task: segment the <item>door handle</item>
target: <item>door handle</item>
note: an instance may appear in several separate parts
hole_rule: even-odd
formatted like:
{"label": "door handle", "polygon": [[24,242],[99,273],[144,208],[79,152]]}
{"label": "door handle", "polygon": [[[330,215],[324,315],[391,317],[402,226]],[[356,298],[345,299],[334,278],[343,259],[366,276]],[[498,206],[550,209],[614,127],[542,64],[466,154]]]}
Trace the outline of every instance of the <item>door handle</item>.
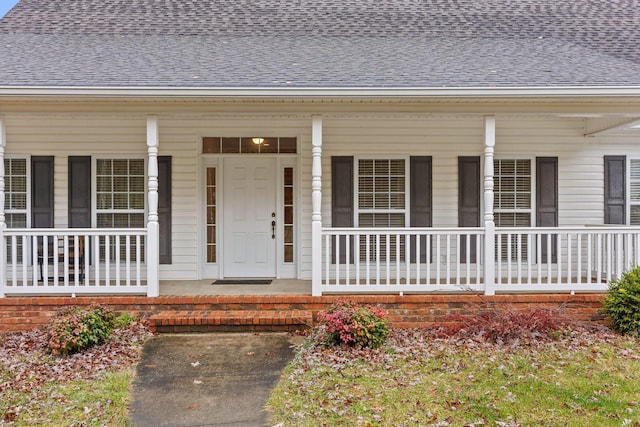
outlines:
{"label": "door handle", "polygon": [[274,219],[271,223],[272,231],[272,239],[275,239],[275,230],[276,222]]}

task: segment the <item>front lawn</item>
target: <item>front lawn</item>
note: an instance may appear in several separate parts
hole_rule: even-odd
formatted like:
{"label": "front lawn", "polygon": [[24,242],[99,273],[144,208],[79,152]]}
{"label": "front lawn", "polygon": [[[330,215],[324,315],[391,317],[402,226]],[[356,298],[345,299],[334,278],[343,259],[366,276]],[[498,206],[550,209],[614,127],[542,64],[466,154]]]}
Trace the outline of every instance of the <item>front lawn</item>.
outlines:
{"label": "front lawn", "polygon": [[572,324],[561,332],[539,340],[518,340],[495,344],[468,337],[444,337],[436,331],[420,330],[394,330],[385,344],[379,349],[323,348],[310,338],[297,356],[286,370],[280,383],[271,395],[268,406],[272,413],[272,423],[287,426],[351,426],[355,425],[412,426],[640,426],[640,340],[616,335],[607,328]]}
{"label": "front lawn", "polygon": [[50,355],[46,349],[46,333],[44,328],[25,332],[7,334],[0,337],[0,425],[23,426],[125,426],[129,424],[128,419],[129,388],[144,340],[152,334],[142,322],[134,322],[114,330],[108,342],[66,357]]}

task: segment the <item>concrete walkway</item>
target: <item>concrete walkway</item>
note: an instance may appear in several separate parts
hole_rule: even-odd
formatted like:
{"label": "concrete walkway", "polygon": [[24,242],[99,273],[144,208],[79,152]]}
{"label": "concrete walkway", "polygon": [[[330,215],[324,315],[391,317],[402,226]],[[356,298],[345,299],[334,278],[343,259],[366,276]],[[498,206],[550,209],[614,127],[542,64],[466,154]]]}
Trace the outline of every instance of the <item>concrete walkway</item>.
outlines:
{"label": "concrete walkway", "polygon": [[145,343],[140,363],[133,383],[130,419],[133,426],[143,427],[229,426],[267,426],[268,415],[264,408],[268,395],[279,379],[283,369],[294,354],[293,345],[300,342],[300,338],[277,333],[255,334],[176,334],[155,336]]}

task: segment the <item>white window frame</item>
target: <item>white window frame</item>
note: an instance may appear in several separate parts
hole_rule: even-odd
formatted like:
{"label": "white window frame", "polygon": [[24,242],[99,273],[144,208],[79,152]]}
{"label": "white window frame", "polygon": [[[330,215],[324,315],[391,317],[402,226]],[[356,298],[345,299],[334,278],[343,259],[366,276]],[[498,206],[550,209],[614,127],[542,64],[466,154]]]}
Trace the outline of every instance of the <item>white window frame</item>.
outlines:
{"label": "white window frame", "polygon": [[[4,160],[25,160],[26,168],[26,209],[19,209],[5,208],[5,216],[12,214],[19,214],[24,213],[26,217],[26,228],[31,228],[31,214],[30,216],[31,208],[31,157],[28,155],[7,155]],[[5,169],[5,198],[10,191],[7,181],[8,175]],[[2,167],[5,168],[4,161]]]}
{"label": "white window frame", "polygon": [[[358,156],[354,156],[354,225],[359,228],[359,217],[360,213],[403,213],[405,217],[405,222],[404,227],[409,227],[410,221],[410,156],[406,155],[362,155]],[[405,193],[405,204],[404,209],[360,209],[359,196],[359,179],[360,175],[359,164],[359,160],[404,160],[405,164],[404,172],[405,182],[404,195]]]}
{"label": "white window frame", "polygon": [[[626,168],[625,177],[626,185],[625,192],[626,190],[625,198],[626,198],[625,202],[626,225],[640,225],[640,224],[631,224],[631,206],[640,206],[640,200],[634,202],[631,197],[631,183],[632,179],[631,168],[631,162],[640,162],[640,157],[635,157],[627,156],[626,163]],[[640,185],[640,178],[637,183]]]}
{"label": "white window frame", "polygon": [[[142,155],[102,155],[98,156],[92,156],[91,175],[93,191],[91,197],[92,221],[92,228],[98,228],[97,217],[99,213],[107,213],[111,214],[120,213],[124,213],[128,214],[135,213],[143,213],[143,222],[146,227],[148,212],[148,170],[147,157]],[[144,209],[98,209],[97,204],[97,164],[98,160],[143,160],[144,166],[143,180],[144,182]]]}
{"label": "white window frame", "polygon": [[[536,222],[536,156],[530,155],[498,155],[494,157],[494,205],[493,210],[495,218],[500,213],[530,213],[530,223],[527,227],[533,227]],[[529,160],[531,165],[531,172],[530,193],[531,197],[529,209],[503,209],[495,207],[495,201],[497,201],[500,193],[499,188],[495,184],[495,180],[498,175],[497,170],[495,167],[495,161],[499,161],[501,160]],[[526,226],[519,226],[524,228]]]}
{"label": "white window frame", "polygon": [[[360,227],[359,218],[361,213],[384,214],[404,214],[404,228],[409,227],[410,223],[410,155],[361,155],[359,156],[354,156],[354,177],[353,181],[354,201],[354,223],[356,227]],[[359,184],[360,172],[360,160],[404,160],[404,209],[380,209],[376,208],[364,209],[359,208],[360,202]],[[356,259],[362,259],[363,255],[362,251],[367,251],[363,247],[362,239],[359,243],[355,243],[355,255]],[[401,243],[403,250],[401,256],[404,259],[407,241],[403,238],[400,239],[405,243]],[[380,256],[386,258],[387,254],[383,253],[384,249],[380,248],[380,254],[374,256]],[[387,228],[385,227],[373,227],[376,228]],[[396,238],[392,236],[391,240]]]}

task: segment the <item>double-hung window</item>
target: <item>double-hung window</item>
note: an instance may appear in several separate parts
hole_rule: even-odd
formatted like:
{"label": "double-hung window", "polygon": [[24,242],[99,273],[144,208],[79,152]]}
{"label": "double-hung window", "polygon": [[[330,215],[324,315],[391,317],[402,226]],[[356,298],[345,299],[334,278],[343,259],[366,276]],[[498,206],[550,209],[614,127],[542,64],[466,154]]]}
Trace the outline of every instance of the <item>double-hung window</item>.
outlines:
{"label": "double-hung window", "polygon": [[[28,228],[28,163],[26,158],[4,158],[5,180],[5,220],[7,228]],[[22,240],[18,239],[16,250],[18,263],[22,261]],[[11,260],[13,256],[11,252],[11,244],[7,243],[7,259]]]}
{"label": "double-hung window", "polygon": [[[98,158],[96,162],[96,223],[98,228],[145,228],[145,159],[104,159]],[[124,256],[126,248],[126,241],[120,240],[120,257]],[[110,260],[115,258],[115,242],[110,242]],[[129,246],[133,256],[135,256],[136,245],[132,241]],[[107,257],[105,253],[101,253],[101,258]]]}
{"label": "double-hung window", "polygon": [[[407,227],[407,174],[408,162],[403,158],[384,159],[357,159],[357,211],[356,215],[358,227]],[[379,252],[379,260],[387,260],[387,246],[389,250],[388,256],[390,260],[396,260],[396,235],[390,235],[387,243],[387,236],[383,235],[379,239],[369,238],[369,260],[375,260]],[[360,259],[365,260],[367,256],[367,246],[366,237],[361,237],[359,244]],[[400,243],[400,257],[404,259],[404,236]]]}
{"label": "double-hung window", "polygon": [[98,228],[144,228],[145,206],[145,171],[143,159],[96,159],[96,216]]}
{"label": "double-hung window", "polygon": [[640,225],[640,159],[630,159],[629,164],[629,225]]}
{"label": "double-hung window", "polygon": [[27,204],[28,178],[27,159],[23,158],[4,158],[5,176],[5,213],[6,223],[8,228],[27,228],[28,207]]}
{"label": "double-hung window", "polygon": [[[532,159],[494,159],[494,215],[496,227],[528,227],[532,225],[533,210],[532,195]],[[508,247],[507,236],[503,236],[501,243],[500,257],[504,260],[508,259]],[[511,259],[515,261],[518,257],[518,245],[517,236],[512,236],[511,247]],[[527,259],[527,241],[523,240],[519,247],[521,259]]]}

